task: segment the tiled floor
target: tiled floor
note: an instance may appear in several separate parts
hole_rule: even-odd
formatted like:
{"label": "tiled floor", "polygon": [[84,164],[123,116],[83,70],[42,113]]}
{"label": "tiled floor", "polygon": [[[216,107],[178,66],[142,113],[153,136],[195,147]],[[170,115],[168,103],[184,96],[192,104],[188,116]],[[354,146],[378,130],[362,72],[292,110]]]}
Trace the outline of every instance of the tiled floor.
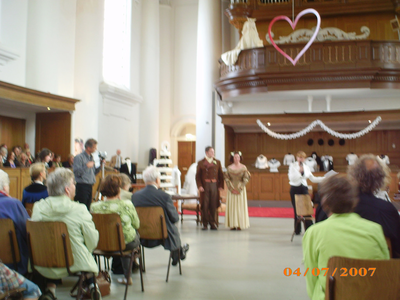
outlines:
{"label": "tiled floor", "polygon": [[[305,278],[294,276],[286,277],[282,271],[286,268],[304,268],[301,264],[302,258],[301,237],[296,236],[292,244],[290,241],[293,225],[292,219],[262,218],[250,218],[251,228],[241,231],[231,231],[222,225],[218,231],[201,231],[192,220],[185,220],[182,225],[178,223],[178,227],[181,233],[182,242],[191,244],[186,260],[182,264],[182,277],[176,267],[171,267],[169,282],[165,282],[168,258],[169,253],[161,247],[146,250],[146,273],[144,273],[144,285],[145,291],[141,292],[139,276],[139,272],[133,274],[134,283],[128,290],[128,299],[194,299],[239,299],[251,300],[255,299],[286,300],[292,299],[301,300],[309,299],[306,292]],[[57,297],[61,300],[70,300],[69,291],[74,279],[67,278],[63,280],[63,285],[57,289]],[[123,299],[124,287],[115,282],[119,276],[113,276],[112,293],[103,299]],[[224,218],[219,218],[222,223]]]}

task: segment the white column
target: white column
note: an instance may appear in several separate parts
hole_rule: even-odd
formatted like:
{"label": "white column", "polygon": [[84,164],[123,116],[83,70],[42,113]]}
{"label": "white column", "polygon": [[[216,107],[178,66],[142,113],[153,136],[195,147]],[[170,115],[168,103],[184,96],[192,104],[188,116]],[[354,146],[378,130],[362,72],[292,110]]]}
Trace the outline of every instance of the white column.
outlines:
{"label": "white column", "polygon": [[309,96],[307,97],[308,103],[308,111],[311,112],[312,112],[312,106],[313,100],[313,96]]}
{"label": "white column", "polygon": [[[160,52],[160,102],[159,107],[160,111],[159,122],[159,141],[157,147],[164,141],[168,141],[173,148],[175,148],[171,141],[171,121],[172,109],[171,109],[173,78],[172,72],[173,58],[172,44],[171,40],[173,36],[171,27],[172,9],[170,5],[167,1],[164,1],[165,4],[160,4],[160,44],[162,48]],[[173,161],[173,165],[177,165],[177,161]],[[176,148],[174,152],[177,152]]]}
{"label": "white column", "polygon": [[30,0],[28,5],[27,46],[26,71],[26,86],[30,88],[61,95],[69,97],[73,96],[74,78],[75,32],[76,0]]}
{"label": "white column", "polygon": [[[197,63],[196,86],[196,161],[204,157],[204,150],[206,146],[213,145],[212,137],[213,135],[212,113],[213,109],[212,105],[213,83],[219,78],[218,65],[218,59],[221,54],[221,10],[220,1],[210,0],[199,0],[198,17],[197,42]],[[218,153],[224,149],[216,149],[216,156],[219,157]]]}
{"label": "white column", "polygon": [[331,111],[331,95],[327,95],[326,97],[326,101],[327,109],[328,112]]}
{"label": "white column", "polygon": [[[73,116],[73,122],[74,129],[70,132],[74,133],[73,138],[79,137],[85,141],[89,138],[99,139],[99,104],[101,100],[101,96],[99,92],[99,85],[102,80],[102,58],[104,14],[104,0],[95,1],[77,0],[76,19],[75,59],[74,92],[74,97],[82,100],[76,106],[76,111]],[[104,151],[105,144],[98,140],[99,144],[98,146],[99,150]]]}
{"label": "white column", "polygon": [[[138,167],[142,168],[148,165],[149,151],[152,148],[159,149],[159,121],[160,79],[160,25],[159,21],[160,17],[159,4],[159,0],[147,0],[142,2],[142,36],[141,51],[142,55],[141,68],[141,82],[143,101],[140,108],[140,118],[139,139],[140,143],[139,148],[138,163]],[[157,155],[160,153],[157,150]]]}

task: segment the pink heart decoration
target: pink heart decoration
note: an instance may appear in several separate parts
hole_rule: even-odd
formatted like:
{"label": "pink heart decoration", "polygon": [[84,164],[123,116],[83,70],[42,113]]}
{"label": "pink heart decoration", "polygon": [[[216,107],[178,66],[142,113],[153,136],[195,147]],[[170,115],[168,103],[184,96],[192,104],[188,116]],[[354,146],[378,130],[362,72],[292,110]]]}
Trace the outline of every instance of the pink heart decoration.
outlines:
{"label": "pink heart decoration", "polygon": [[[316,10],[312,9],[306,9],[302,11],[296,16],[294,23],[286,16],[281,15],[274,18],[269,25],[268,32],[268,33],[271,43],[278,52],[279,52],[295,66],[297,62],[300,58],[308,49],[314,41],[320,29],[321,19],[319,14]],[[296,26],[298,21],[303,15],[307,14],[309,13],[313,14],[316,16],[317,20],[317,26],[314,33],[311,38],[305,46],[296,57],[294,60],[287,54],[281,49],[279,48],[273,40],[271,33],[271,30],[274,23],[279,20],[285,20],[289,23],[293,30],[294,30]]]}

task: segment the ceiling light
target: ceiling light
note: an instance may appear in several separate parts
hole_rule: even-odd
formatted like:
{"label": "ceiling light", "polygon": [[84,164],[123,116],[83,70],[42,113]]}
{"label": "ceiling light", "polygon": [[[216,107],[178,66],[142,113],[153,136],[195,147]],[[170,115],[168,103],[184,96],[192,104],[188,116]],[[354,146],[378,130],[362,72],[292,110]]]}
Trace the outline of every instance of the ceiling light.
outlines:
{"label": "ceiling light", "polygon": [[50,111],[52,109],[50,107],[46,107],[48,108],[46,109]]}
{"label": "ceiling light", "polygon": [[367,121],[371,124],[372,123],[371,120],[369,120]]}
{"label": "ceiling light", "polygon": [[269,122],[266,124],[269,126],[271,126],[271,123]]}

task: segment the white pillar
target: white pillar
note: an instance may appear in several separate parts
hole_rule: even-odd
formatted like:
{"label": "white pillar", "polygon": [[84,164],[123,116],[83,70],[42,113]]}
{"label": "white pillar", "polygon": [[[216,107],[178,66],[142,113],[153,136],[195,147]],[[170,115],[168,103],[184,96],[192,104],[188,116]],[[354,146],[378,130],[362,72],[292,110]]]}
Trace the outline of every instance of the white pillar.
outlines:
{"label": "white pillar", "polygon": [[[213,126],[212,122],[213,118],[212,114],[213,112],[212,100],[213,94],[213,83],[219,78],[218,65],[218,59],[221,54],[221,10],[220,1],[210,0],[199,0],[198,17],[197,42],[197,63],[196,86],[196,161],[204,157],[204,150],[206,146],[213,145],[212,136],[213,138]],[[216,149],[216,155],[218,158],[218,153],[224,149]]]}
{"label": "white pillar", "polygon": [[[101,96],[99,92],[99,85],[102,80],[102,59],[103,37],[104,13],[104,0],[95,1],[77,0],[76,19],[75,59],[74,92],[74,97],[82,100],[76,106],[76,111],[73,116],[73,123],[74,129],[70,132],[74,133],[73,138],[79,137],[85,141],[89,138],[99,139],[99,104],[101,100]],[[99,150],[104,151],[105,146],[98,140],[99,144],[98,146]]]}
{"label": "white pillar", "polygon": [[312,112],[312,106],[313,100],[313,96],[309,96],[307,97],[308,103],[308,111],[311,112]]}
{"label": "white pillar", "polygon": [[26,68],[26,86],[30,88],[61,95],[69,97],[73,96],[74,78],[75,32],[76,0],[30,0],[28,7],[27,55]]}
{"label": "white pillar", "polygon": [[328,112],[331,111],[331,95],[327,95],[326,97],[326,101],[327,109]]}
{"label": "white pillar", "polygon": [[[159,21],[160,17],[159,4],[159,0],[147,0],[142,2],[142,38],[141,51],[142,55],[141,68],[141,82],[143,101],[140,108],[140,130],[139,138],[140,144],[139,148],[138,163],[139,169],[148,165],[149,151],[152,148],[159,149],[159,120],[160,78],[160,25]],[[160,153],[157,150],[157,155]]]}
{"label": "white pillar", "polygon": [[[171,146],[170,151],[173,147],[176,153],[177,151],[175,144],[171,144],[171,121],[172,109],[171,109],[173,78],[172,73],[173,55],[171,38],[173,37],[171,27],[172,9],[169,3],[167,2],[164,4],[160,4],[160,45],[162,45],[162,51],[160,51],[160,103],[159,108],[160,112],[159,119],[159,141],[157,147],[159,147],[163,141],[168,141]],[[173,161],[173,165],[177,165],[178,161]]]}

